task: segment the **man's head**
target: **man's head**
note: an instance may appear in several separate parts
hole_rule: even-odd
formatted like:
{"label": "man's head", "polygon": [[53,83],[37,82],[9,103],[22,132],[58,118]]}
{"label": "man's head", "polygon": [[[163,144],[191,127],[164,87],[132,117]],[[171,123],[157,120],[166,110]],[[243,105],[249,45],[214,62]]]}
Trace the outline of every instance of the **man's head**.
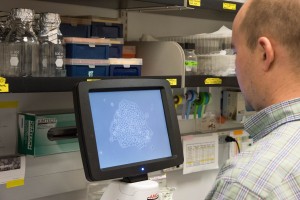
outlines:
{"label": "man's head", "polygon": [[[236,65],[236,71],[239,83],[246,100],[255,110],[260,110],[268,106],[282,101],[300,96],[299,89],[291,91],[285,88],[290,81],[295,81],[298,79],[297,83],[299,88],[300,82],[300,14],[300,0],[247,0],[235,18],[233,25],[233,45],[237,52]],[[281,94],[282,92],[287,93],[289,94]]]}

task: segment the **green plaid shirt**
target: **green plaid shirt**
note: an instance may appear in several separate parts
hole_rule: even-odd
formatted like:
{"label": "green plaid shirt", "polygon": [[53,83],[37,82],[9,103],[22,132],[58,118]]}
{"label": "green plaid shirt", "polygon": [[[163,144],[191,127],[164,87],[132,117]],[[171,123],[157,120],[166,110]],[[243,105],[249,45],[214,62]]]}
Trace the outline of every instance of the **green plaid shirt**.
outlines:
{"label": "green plaid shirt", "polygon": [[245,124],[245,129],[254,140],[254,145],[249,148],[234,158],[227,161],[221,169],[218,175],[214,186],[212,190],[205,199],[219,199],[230,200],[234,199],[238,200],[251,199],[255,200],[264,199],[275,200],[273,199],[283,200],[300,199],[300,98],[280,103],[269,107],[259,112],[248,120]]}

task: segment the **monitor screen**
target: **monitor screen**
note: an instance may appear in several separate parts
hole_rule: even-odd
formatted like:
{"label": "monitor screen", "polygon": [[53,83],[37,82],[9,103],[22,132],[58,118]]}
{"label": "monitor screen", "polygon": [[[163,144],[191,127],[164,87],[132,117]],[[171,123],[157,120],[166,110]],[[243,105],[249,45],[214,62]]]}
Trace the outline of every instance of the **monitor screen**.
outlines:
{"label": "monitor screen", "polygon": [[165,115],[161,98],[161,94],[160,90],[136,90],[132,91],[95,92],[89,92],[92,115],[100,167],[102,169],[134,163],[169,157],[172,157],[166,122]]}
{"label": "monitor screen", "polygon": [[119,178],[140,176],[155,171],[179,165],[183,162],[183,156],[181,140],[178,123],[173,100],[172,92],[168,82],[164,80],[156,79],[110,79],[101,81],[87,82],[80,82],[73,92],[74,106],[78,136],[84,169],[87,180],[96,181]]}

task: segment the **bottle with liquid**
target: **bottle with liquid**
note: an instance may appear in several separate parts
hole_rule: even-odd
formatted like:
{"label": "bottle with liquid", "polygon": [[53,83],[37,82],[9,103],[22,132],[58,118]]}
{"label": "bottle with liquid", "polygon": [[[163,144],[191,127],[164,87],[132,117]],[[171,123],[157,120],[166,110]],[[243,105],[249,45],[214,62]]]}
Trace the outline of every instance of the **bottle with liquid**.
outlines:
{"label": "bottle with liquid", "polygon": [[185,62],[185,74],[188,75],[196,75],[197,73],[197,68],[198,62],[197,57],[195,53],[195,44],[193,43],[186,43],[184,44]]}
{"label": "bottle with liquid", "polygon": [[10,21],[10,30],[5,40],[6,43],[4,51],[5,61],[5,69],[6,76],[24,76],[22,77],[31,76],[39,76],[38,49],[39,45],[37,37],[33,30],[32,25],[34,18],[34,11],[30,9],[16,8],[11,10],[9,17]]}
{"label": "bottle with liquid", "polygon": [[41,13],[40,16],[40,31],[38,36],[40,44],[40,59],[41,72],[41,76],[58,77],[62,77],[66,76],[66,72],[65,67],[63,61],[65,53],[64,48],[63,41],[63,37],[59,29],[60,23],[61,22],[59,14],[55,13]]}

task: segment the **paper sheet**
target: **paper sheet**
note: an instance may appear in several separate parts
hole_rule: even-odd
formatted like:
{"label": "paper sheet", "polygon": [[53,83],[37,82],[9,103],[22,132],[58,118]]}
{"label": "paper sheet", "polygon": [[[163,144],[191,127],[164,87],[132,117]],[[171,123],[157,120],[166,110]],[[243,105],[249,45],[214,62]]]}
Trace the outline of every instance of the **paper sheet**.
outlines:
{"label": "paper sheet", "polygon": [[17,135],[17,110],[18,102],[11,101],[13,102],[0,102],[0,156],[13,155],[17,154],[16,153]]}
{"label": "paper sheet", "polygon": [[17,180],[24,179],[25,175],[25,156],[7,156],[5,157],[0,157],[0,184],[5,184],[14,180]]}
{"label": "paper sheet", "polygon": [[218,151],[219,146],[218,135],[219,134],[215,133],[208,136],[201,136],[187,137],[183,138],[184,163],[183,166],[183,174],[187,174],[201,171],[215,169],[219,168],[218,163]]}

